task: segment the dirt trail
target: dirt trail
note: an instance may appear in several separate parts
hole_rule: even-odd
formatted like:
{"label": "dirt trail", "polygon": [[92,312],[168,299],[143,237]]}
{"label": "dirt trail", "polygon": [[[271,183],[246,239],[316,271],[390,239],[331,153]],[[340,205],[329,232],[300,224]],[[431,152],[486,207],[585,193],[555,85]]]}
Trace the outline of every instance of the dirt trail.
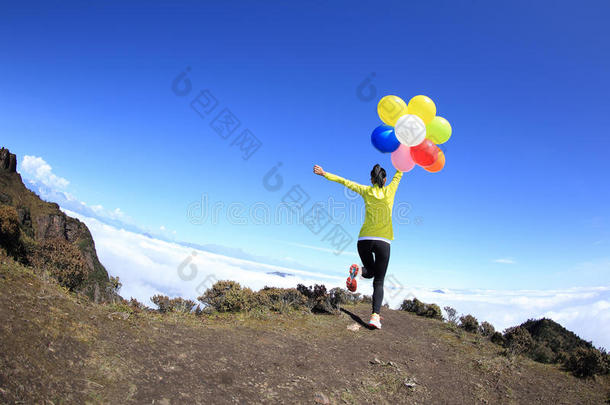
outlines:
{"label": "dirt trail", "polygon": [[119,312],[116,307],[95,305],[66,293],[53,284],[21,270],[2,265],[0,274],[0,403],[87,403],[203,404],[212,403],[362,403],[451,404],[468,403],[511,404],[552,403],[557,404],[604,403],[610,384],[607,377],[582,381],[552,366],[538,364],[522,357],[513,362],[498,354],[500,348],[474,335],[453,330],[441,322],[399,311],[383,310],[383,330],[370,330],[363,326],[356,331],[347,330],[348,326],[368,318],[370,307],[366,305],[345,308],[340,315],[275,315],[255,317],[250,315],[202,317]]}

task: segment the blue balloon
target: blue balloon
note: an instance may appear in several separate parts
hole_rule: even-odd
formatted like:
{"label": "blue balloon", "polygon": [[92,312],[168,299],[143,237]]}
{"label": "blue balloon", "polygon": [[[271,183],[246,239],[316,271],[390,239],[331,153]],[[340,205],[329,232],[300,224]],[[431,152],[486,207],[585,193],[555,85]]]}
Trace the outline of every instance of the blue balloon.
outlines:
{"label": "blue balloon", "polygon": [[395,135],[393,126],[384,125],[380,125],[372,132],[371,137],[371,141],[374,147],[383,153],[390,153],[395,151],[399,147],[400,143]]}

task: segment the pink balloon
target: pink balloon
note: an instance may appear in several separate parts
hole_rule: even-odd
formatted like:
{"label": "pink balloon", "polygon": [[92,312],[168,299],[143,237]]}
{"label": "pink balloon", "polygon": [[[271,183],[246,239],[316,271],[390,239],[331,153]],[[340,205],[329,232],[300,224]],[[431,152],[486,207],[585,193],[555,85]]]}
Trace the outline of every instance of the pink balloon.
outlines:
{"label": "pink balloon", "polygon": [[395,151],[391,153],[391,160],[394,167],[398,170],[402,172],[408,172],[414,168],[415,164],[412,158],[410,151],[410,147],[403,144],[399,144],[401,145]]}

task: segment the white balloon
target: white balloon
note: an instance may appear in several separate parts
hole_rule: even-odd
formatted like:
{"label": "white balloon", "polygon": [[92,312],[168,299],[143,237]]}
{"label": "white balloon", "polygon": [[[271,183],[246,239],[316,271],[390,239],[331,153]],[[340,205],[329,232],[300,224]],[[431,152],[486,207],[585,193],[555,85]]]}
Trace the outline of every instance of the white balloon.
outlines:
{"label": "white balloon", "polygon": [[416,115],[410,114],[405,114],[398,119],[395,125],[395,134],[398,140],[403,144],[410,147],[418,145],[425,140],[426,134],[426,127],[422,119]]}

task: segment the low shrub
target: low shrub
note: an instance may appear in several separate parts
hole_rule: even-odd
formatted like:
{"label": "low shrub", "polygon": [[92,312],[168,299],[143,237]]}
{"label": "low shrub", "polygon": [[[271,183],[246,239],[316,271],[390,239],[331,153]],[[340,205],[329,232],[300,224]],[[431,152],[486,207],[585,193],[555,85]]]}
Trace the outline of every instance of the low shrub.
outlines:
{"label": "low shrub", "polygon": [[162,313],[176,312],[181,313],[190,313],[196,304],[194,301],[186,299],[180,298],[176,298],[170,299],[169,297],[162,295],[156,295],[151,297],[151,301],[158,307],[158,311]]}
{"label": "low shrub", "polygon": [[341,305],[354,305],[363,302],[363,296],[359,293],[353,293],[347,290],[342,288],[337,287],[330,290],[329,294],[331,304],[334,308],[339,309]]}
{"label": "low shrub", "polygon": [[249,310],[255,302],[254,294],[250,288],[242,288],[240,284],[234,281],[224,280],[216,282],[211,288],[206,290],[202,296],[198,297],[198,300],[207,307],[210,307],[219,312],[237,312]]}
{"label": "low shrub", "polygon": [[76,290],[81,286],[88,275],[88,268],[82,253],[78,247],[61,238],[56,238],[41,242],[36,248],[37,252],[32,257],[32,263],[36,267],[46,270],[63,286],[72,291]]}
{"label": "low shrub", "polygon": [[543,363],[554,363],[556,360],[556,356],[552,349],[548,346],[540,342],[535,341],[527,354],[531,358],[535,361]]}
{"label": "low shrub", "polygon": [[431,318],[441,320],[443,320],[442,312],[439,306],[433,303],[431,304],[424,303],[415,298],[411,300],[407,299],[402,302],[400,309],[404,311],[415,313],[416,315]]}
{"label": "low shrub", "polygon": [[122,284],[118,276],[117,277],[109,276],[109,281],[107,285],[107,291],[111,294],[119,295],[118,294],[122,286]]}
{"label": "low shrub", "polygon": [[256,303],[255,304],[276,312],[283,313],[293,310],[307,309],[307,299],[295,288],[288,289],[272,287],[265,287],[254,294]]}
{"label": "low shrub", "polygon": [[328,294],[325,286],[317,284],[308,287],[302,284],[298,284],[297,289],[307,300],[307,306],[311,312],[318,313],[334,313],[337,309],[332,304],[330,295]]}
{"label": "low shrub", "polygon": [[447,315],[447,321],[452,324],[457,325],[458,318],[457,315],[457,310],[449,306],[446,306],[442,309],[444,309]]}
{"label": "low shrub", "polygon": [[495,344],[502,346],[504,345],[505,341],[503,336],[501,332],[495,331],[490,337],[490,341]]}
{"label": "low shrub", "polygon": [[479,333],[484,336],[486,337],[490,337],[495,333],[495,329],[493,325],[487,321],[483,321],[479,327]]}
{"label": "low shrub", "polygon": [[607,355],[605,352],[592,348],[587,348],[581,347],[574,350],[569,356],[567,360],[564,364],[565,369],[571,372],[576,376],[581,377],[590,377],[596,374],[606,374],[609,372]]}
{"label": "low shrub", "polygon": [[157,306],[159,312],[164,313],[168,312],[170,297],[158,294],[154,296],[149,299]]}
{"label": "low shrub", "polygon": [[6,205],[0,205],[0,247],[5,249],[8,254],[12,256],[16,254],[20,244],[20,237],[19,218],[16,210],[14,207]]}
{"label": "low shrub", "polygon": [[170,300],[169,307],[171,312],[190,313],[197,304],[193,300],[180,298],[175,298]]}
{"label": "low shrub", "polygon": [[514,355],[526,353],[532,347],[534,342],[532,337],[528,330],[520,326],[517,326],[506,329],[504,336],[504,346],[507,350],[507,354],[511,354]]}
{"label": "low shrub", "polygon": [[470,333],[478,333],[479,331],[479,324],[477,319],[473,316],[469,314],[465,315],[464,315],[459,318],[459,327]]}
{"label": "low shrub", "polygon": [[146,306],[142,303],[140,302],[136,299],[132,297],[131,297],[128,303],[128,305],[136,311],[142,311],[146,310]]}
{"label": "low shrub", "polygon": [[350,293],[346,290],[337,287],[329,290],[329,298],[330,304],[333,310],[340,310],[342,305],[347,305],[353,299],[349,295]]}

